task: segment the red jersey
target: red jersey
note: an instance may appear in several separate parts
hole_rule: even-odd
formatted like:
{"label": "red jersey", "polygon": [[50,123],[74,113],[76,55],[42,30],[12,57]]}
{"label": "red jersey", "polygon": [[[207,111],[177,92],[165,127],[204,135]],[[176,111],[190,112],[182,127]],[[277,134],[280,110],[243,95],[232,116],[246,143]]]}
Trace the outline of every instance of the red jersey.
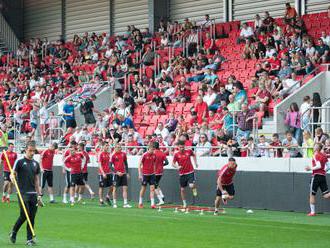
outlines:
{"label": "red jersey", "polygon": [[141,158],[142,166],[142,174],[145,175],[150,175],[155,174],[155,169],[156,155],[153,153],[147,152],[143,154]]}
{"label": "red jersey", "polygon": [[46,171],[52,171],[53,169],[53,159],[55,154],[55,150],[47,149],[45,150],[44,150],[41,156],[42,156],[41,163],[41,168]]}
{"label": "red jersey", "polygon": [[221,184],[224,185],[229,185],[233,183],[233,178],[236,172],[237,166],[237,164],[234,168],[230,168],[229,169],[228,164],[226,164],[219,170],[217,174],[217,178],[220,178],[218,177],[222,176],[221,180]]}
{"label": "red jersey", "polygon": [[112,154],[111,158],[111,162],[114,166],[114,169],[116,172],[125,173],[123,174],[127,173],[125,166],[125,161],[127,161],[127,157],[125,152],[119,151],[121,152],[116,152]]}
{"label": "red jersey", "polygon": [[80,174],[82,171],[82,167],[83,157],[82,153],[74,153],[76,154],[72,155],[71,154],[65,158],[65,163],[69,164],[71,169],[70,173],[73,174]]}
{"label": "red jersey", "polygon": [[173,159],[173,163],[176,163],[176,161],[181,168],[179,170],[179,175],[184,175],[189,174],[194,172],[194,168],[191,161],[191,157],[195,155],[194,154],[192,150],[184,150],[183,152],[179,151],[175,153]]}
{"label": "red jersey", "polygon": [[156,169],[155,174],[158,175],[162,175],[164,170],[164,162],[166,159],[166,154],[163,152],[159,150],[155,150],[156,159],[155,163]]}
{"label": "red jersey", "polygon": [[87,173],[87,166],[89,162],[90,164],[90,159],[89,154],[85,151],[83,151],[81,152],[85,159],[85,163],[83,168],[82,171],[83,173]]}
{"label": "red jersey", "polygon": [[[110,153],[108,152],[101,152],[99,155],[98,161],[102,169],[105,174],[111,174],[111,171],[109,166],[110,160]],[[102,173],[100,169],[99,170],[99,175],[102,175]]]}
{"label": "red jersey", "polygon": [[67,149],[64,153],[64,161],[65,167],[70,168],[71,167],[70,163],[66,162],[65,159],[67,157],[71,154],[70,149]]}
{"label": "red jersey", "polygon": [[[6,151],[7,156],[10,163],[11,167],[13,167],[15,162],[17,159],[17,153],[8,151]],[[3,163],[3,171],[6,172],[10,172],[10,170],[7,162],[5,158],[4,153],[2,153],[1,156],[1,160]]]}
{"label": "red jersey", "polygon": [[326,175],[326,164],[328,161],[328,160],[325,154],[324,154],[320,152],[316,152],[313,157],[312,162],[313,167],[317,166],[316,165],[316,162],[319,162],[321,164],[321,168],[316,170],[314,170],[312,171],[312,175]]}

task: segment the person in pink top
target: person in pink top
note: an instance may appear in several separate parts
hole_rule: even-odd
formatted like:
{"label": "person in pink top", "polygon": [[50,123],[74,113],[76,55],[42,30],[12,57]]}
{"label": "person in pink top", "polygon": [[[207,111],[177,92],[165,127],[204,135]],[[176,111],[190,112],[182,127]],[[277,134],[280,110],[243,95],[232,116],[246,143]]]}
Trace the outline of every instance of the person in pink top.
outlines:
{"label": "person in pink top", "polygon": [[294,103],[291,103],[290,107],[287,112],[285,120],[285,124],[288,126],[289,130],[293,133],[294,137],[297,141],[300,146],[302,143],[302,138],[301,121],[301,117],[299,112],[299,108],[296,102],[292,102]]}

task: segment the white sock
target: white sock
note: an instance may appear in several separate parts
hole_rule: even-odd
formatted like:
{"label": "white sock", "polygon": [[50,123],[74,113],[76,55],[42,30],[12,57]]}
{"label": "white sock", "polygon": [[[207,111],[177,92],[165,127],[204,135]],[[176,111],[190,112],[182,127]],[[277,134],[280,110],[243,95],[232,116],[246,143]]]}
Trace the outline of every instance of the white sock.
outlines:
{"label": "white sock", "polygon": [[310,204],[311,213],[313,213],[314,215],[315,211],[315,204]]}
{"label": "white sock", "polygon": [[187,207],[187,203],[186,200],[183,200],[183,207]]}
{"label": "white sock", "polygon": [[151,198],[151,206],[155,205],[155,201],[154,198]]}
{"label": "white sock", "polygon": [[70,196],[70,202],[73,203],[75,202],[75,197],[74,196]]}
{"label": "white sock", "polygon": [[87,188],[89,192],[89,194],[93,194],[94,193],[90,187],[87,187]]}
{"label": "white sock", "polygon": [[164,198],[163,191],[162,193],[161,189],[157,190],[159,191],[159,196],[162,198]]}
{"label": "white sock", "polygon": [[54,196],[55,195],[51,194],[48,196],[50,197],[50,201],[53,201],[54,200]]}
{"label": "white sock", "polygon": [[79,202],[82,198],[82,194],[79,194],[78,200]]}
{"label": "white sock", "polygon": [[76,194],[75,192],[74,198],[77,198],[78,196],[77,192]]}
{"label": "white sock", "polygon": [[117,204],[117,203],[116,199],[113,199],[113,204]]}
{"label": "white sock", "polygon": [[7,199],[10,199],[10,194],[7,194]]}
{"label": "white sock", "polygon": [[3,193],[4,198],[7,194],[6,192],[3,192]]}
{"label": "white sock", "polygon": [[139,197],[139,204],[143,204],[143,198],[141,197]]}
{"label": "white sock", "polygon": [[158,194],[157,197],[159,201],[159,202],[163,202],[163,200],[160,194]]}
{"label": "white sock", "polygon": [[124,205],[127,205],[128,204],[128,200],[124,198]]}
{"label": "white sock", "polygon": [[67,194],[65,192],[63,195],[63,201],[67,201]]}

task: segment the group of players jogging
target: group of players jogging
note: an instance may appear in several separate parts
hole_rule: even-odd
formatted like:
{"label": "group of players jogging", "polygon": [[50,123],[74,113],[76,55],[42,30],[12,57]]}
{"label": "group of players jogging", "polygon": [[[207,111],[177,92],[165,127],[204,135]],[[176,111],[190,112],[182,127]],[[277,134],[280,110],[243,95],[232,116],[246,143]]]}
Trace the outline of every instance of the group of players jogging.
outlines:
{"label": "group of players jogging", "polygon": [[[127,157],[120,144],[115,144],[114,151],[111,155],[109,144],[103,143],[101,149],[97,155],[99,188],[98,193],[100,206],[110,205],[114,208],[117,208],[117,189],[122,186],[123,202],[123,208],[129,208],[133,207],[128,203],[128,186],[129,176]],[[86,188],[93,199],[95,195],[88,183],[88,164],[90,160],[89,154],[85,150],[85,146],[83,142],[78,144],[72,140],[63,155],[63,172],[66,183],[63,194],[63,203],[69,203],[74,206],[77,198],[78,202],[82,201],[82,197]],[[160,183],[164,170],[164,166],[169,164],[166,154],[161,151],[157,142],[153,142],[148,147],[147,151],[141,156],[138,166],[138,176],[141,183],[141,189],[139,195],[139,201],[138,208],[144,208],[143,199],[148,185],[150,190],[150,195],[151,209],[164,204],[164,195],[160,187]],[[191,189],[194,201],[197,194],[195,168],[198,168],[196,156],[192,150],[185,148],[184,142],[179,142],[171,164],[179,173],[180,192],[183,205],[183,209],[187,209],[186,190],[187,186]],[[319,187],[321,189],[323,197],[329,199],[330,197],[326,180],[326,171],[327,157],[322,152],[322,144],[316,144],[314,148],[314,154],[311,167],[308,166],[304,169],[312,171],[312,179],[310,185],[310,206],[311,210],[309,216],[315,216],[315,196]],[[237,168],[236,162],[234,158],[229,158],[227,163],[217,172],[216,191],[214,214],[218,215],[221,202],[226,203],[234,198],[235,192],[233,181]],[[42,152],[40,156],[41,173],[40,192],[47,184],[50,201],[50,203],[55,203],[53,188],[53,163],[57,148],[57,143],[52,143],[50,147]],[[4,175],[4,181],[2,202],[9,202],[12,189],[9,167],[3,153],[0,158],[3,165]],[[14,151],[14,145],[9,143],[7,154],[10,164],[14,165],[17,160],[17,155]],[[155,203],[155,194],[158,199],[158,204]],[[104,191],[106,191],[106,196],[104,200]],[[70,197],[68,202],[68,193]]]}

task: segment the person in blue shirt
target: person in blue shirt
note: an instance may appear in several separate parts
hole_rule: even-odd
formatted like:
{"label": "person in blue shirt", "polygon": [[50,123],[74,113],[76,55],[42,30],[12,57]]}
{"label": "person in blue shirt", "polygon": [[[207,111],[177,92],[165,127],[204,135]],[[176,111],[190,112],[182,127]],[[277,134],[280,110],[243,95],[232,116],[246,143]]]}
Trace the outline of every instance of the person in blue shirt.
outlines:
{"label": "person in blue shirt", "polygon": [[248,102],[247,95],[246,91],[242,88],[241,87],[239,84],[234,84],[233,87],[233,91],[235,94],[234,102],[237,103],[238,106],[241,106],[243,104],[247,104]]}
{"label": "person in blue shirt", "polygon": [[66,123],[66,128],[70,128],[68,127],[75,128],[77,126],[76,123],[74,111],[75,106],[74,105],[72,99],[69,99],[67,103],[64,105],[63,110],[63,117]]}

